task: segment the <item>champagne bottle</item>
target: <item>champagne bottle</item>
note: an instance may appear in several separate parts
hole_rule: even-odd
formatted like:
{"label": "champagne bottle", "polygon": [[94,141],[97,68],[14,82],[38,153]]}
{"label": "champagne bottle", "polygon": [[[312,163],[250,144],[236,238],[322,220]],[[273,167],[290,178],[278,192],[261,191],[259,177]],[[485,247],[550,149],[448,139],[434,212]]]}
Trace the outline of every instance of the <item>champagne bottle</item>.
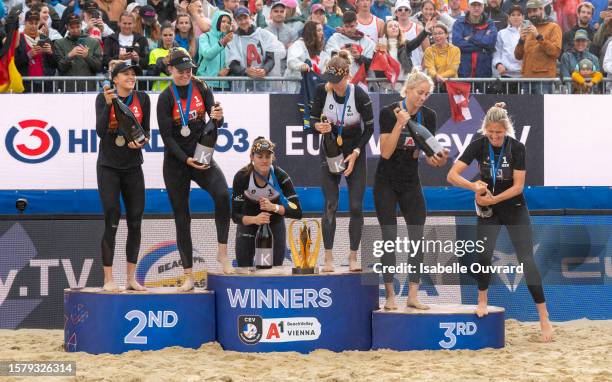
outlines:
{"label": "champagne bottle", "polygon": [[123,132],[126,138],[130,142],[135,142],[139,144],[144,144],[146,138],[144,130],[138,121],[131,109],[117,97],[112,99],[116,117],[119,124],[119,127]]}
{"label": "champagne bottle", "polygon": [[[330,172],[336,174],[342,173],[345,170],[346,166],[344,161],[344,157],[335,139],[333,139],[331,131],[327,133],[323,134],[323,143],[325,151],[328,167]],[[328,123],[328,119],[325,115],[321,115],[321,123]]]}
{"label": "champagne bottle", "polygon": [[254,266],[258,269],[267,269],[272,268],[273,262],[273,235],[271,230],[269,224],[262,224],[258,229],[255,239],[255,249]]}
{"label": "champagne bottle", "polygon": [[443,148],[442,146],[431,133],[430,131],[420,124],[410,119],[407,124],[408,128],[418,147],[423,150],[428,157],[439,154],[443,152]]}
{"label": "champagne bottle", "polygon": [[[219,121],[210,118],[206,125],[200,138],[196,145],[196,149],[194,155],[194,162],[199,165],[210,165],[214,153],[214,149],[218,136]],[[220,102],[215,102],[214,107],[220,107]]]}

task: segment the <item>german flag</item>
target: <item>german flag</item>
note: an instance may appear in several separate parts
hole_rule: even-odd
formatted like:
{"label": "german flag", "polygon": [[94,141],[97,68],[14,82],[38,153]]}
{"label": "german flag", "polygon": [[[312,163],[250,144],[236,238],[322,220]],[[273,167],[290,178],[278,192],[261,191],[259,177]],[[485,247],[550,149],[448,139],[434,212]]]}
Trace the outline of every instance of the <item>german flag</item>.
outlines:
{"label": "german flag", "polygon": [[15,66],[14,57],[14,52],[19,40],[20,35],[18,29],[18,19],[17,14],[7,16],[7,25],[6,23],[7,37],[5,43],[0,50],[0,93],[5,93],[9,92],[22,93],[24,90],[23,81],[21,75]]}

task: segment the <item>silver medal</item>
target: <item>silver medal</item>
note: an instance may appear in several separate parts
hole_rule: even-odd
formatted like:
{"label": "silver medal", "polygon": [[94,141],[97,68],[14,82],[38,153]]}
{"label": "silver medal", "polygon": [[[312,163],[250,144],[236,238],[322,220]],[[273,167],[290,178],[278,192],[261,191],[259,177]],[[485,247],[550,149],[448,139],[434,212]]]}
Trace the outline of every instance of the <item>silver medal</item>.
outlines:
{"label": "silver medal", "polygon": [[188,137],[190,134],[190,130],[188,126],[182,126],[182,128],[180,130],[180,134],[184,137]]}
{"label": "silver medal", "polygon": [[120,147],[124,146],[126,142],[125,138],[121,135],[118,135],[115,140],[115,144]]}

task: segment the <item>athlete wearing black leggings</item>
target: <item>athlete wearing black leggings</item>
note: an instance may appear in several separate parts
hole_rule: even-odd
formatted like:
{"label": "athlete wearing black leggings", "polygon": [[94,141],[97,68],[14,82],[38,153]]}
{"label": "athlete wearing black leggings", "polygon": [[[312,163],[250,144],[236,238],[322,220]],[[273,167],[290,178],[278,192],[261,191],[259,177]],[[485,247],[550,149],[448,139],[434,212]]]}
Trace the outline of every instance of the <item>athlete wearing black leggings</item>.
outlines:
{"label": "athlete wearing black leggings", "polygon": [[192,275],[193,253],[191,234],[189,202],[190,184],[192,180],[209,193],[215,204],[215,218],[218,246],[218,260],[223,263],[226,273],[230,270],[227,257],[227,243],[230,219],[230,211],[228,187],[222,171],[213,159],[209,167],[197,164],[193,158],[196,145],[206,124],[206,114],[223,124],[223,111],[221,107],[216,107],[212,91],[206,84],[192,77],[192,68],[195,67],[188,54],[183,49],[175,49],[170,53],[169,68],[173,81],[159,96],[157,107],[157,114],[160,133],[165,145],[163,169],[163,175],[169,198],[174,214],[178,247],[186,278],[179,290],[186,291],[193,289],[194,284]]}
{"label": "athlete wearing black leggings", "polygon": [[[490,266],[498,235],[502,225],[506,226],[510,238],[516,251],[519,262],[523,264],[527,285],[538,310],[543,341],[551,341],[553,329],[549,320],[541,278],[533,257],[533,240],[529,214],[523,192],[526,174],[525,157],[525,145],[513,138],[514,128],[503,103],[499,103],[488,110],[480,131],[484,136],[472,141],[452,167],[447,178],[451,184],[474,191],[478,216],[477,225],[477,238],[485,242],[485,250],[478,254],[478,262],[483,266]],[[478,306],[476,312],[479,318],[487,314],[487,292],[490,280],[490,273],[479,273],[474,275],[478,284]],[[471,182],[460,175],[475,159],[479,164],[481,180]]]}
{"label": "athlete wearing black leggings", "polygon": [[104,213],[105,229],[101,244],[101,250],[104,269],[104,290],[114,291],[119,289],[112,276],[112,269],[115,247],[115,241],[117,229],[121,215],[120,197],[124,200],[128,233],[126,244],[127,270],[127,289],[138,290],[146,290],[135,279],[134,275],[140,249],[141,235],[141,224],[145,202],[145,186],[142,168],[143,158],[141,150],[142,146],[134,142],[128,142],[120,128],[112,100],[117,97],[130,108],[145,131],[148,140],[150,125],[150,100],[146,93],[134,90],[137,74],[142,73],[137,65],[130,65],[122,61],[111,61],[109,65],[114,89],[108,87],[96,97],[96,132],[100,139],[99,152],[97,160],[97,175],[98,187]]}
{"label": "athlete wearing black leggings", "polygon": [[[251,151],[251,163],[236,173],[233,182],[232,207],[232,220],[237,224],[236,239],[236,256],[239,267],[252,267],[255,250],[255,238],[259,225],[269,224],[273,235],[273,266],[282,266],[286,249],[286,238],[285,217],[301,220],[302,212],[299,200],[289,175],[277,165],[272,164],[274,157],[274,144],[262,137],[258,137],[254,142]],[[285,203],[280,199],[286,199]]]}
{"label": "athlete wearing black leggings", "polygon": [[[382,232],[382,238],[385,242],[390,241],[395,242],[397,237],[397,209],[398,205],[406,223],[410,240],[421,240],[426,219],[426,206],[421,187],[418,170],[419,149],[405,124],[411,119],[422,125],[434,135],[437,127],[436,114],[432,109],[423,106],[433,88],[433,82],[428,76],[415,69],[407,77],[401,93],[405,98],[380,109],[380,137],[381,157],[377,168],[373,190],[376,213]],[[430,309],[426,306],[418,301],[418,291],[420,279],[419,267],[423,260],[423,251],[420,247],[415,254],[409,254],[408,263],[417,271],[409,274],[409,291],[407,306],[419,309]],[[393,274],[387,267],[394,266],[396,262],[395,251],[385,251],[381,259],[387,300],[383,308],[392,310],[397,308],[393,286]],[[446,150],[443,156],[426,157],[428,164],[436,167],[446,164]]]}
{"label": "athlete wearing black leggings", "polygon": [[[343,174],[346,178],[349,194],[349,208],[350,212],[349,231],[350,252],[349,257],[349,271],[360,271],[361,267],[357,261],[357,252],[360,244],[363,225],[363,215],[362,208],[366,182],[366,146],[373,133],[374,120],[371,100],[365,91],[358,86],[351,84],[349,70],[351,62],[349,52],[342,50],[328,62],[326,71],[322,77],[328,83],[319,85],[316,90],[311,111],[310,123],[321,134],[331,132],[335,140],[337,137],[346,163],[346,169]],[[331,173],[327,163],[324,147],[320,144],[321,168],[321,183],[325,201],[322,219],[322,230],[325,252],[324,272],[333,272],[333,248],[336,225],[336,212],[338,207],[340,174]],[[327,122],[320,120],[325,115]]]}

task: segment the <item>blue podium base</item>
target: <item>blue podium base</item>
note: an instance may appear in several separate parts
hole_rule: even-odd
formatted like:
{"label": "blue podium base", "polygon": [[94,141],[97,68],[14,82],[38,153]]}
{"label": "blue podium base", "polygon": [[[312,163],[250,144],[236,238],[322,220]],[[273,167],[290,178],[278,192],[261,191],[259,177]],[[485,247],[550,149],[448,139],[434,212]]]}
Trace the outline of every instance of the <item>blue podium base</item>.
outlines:
{"label": "blue podium base", "polygon": [[177,292],[175,288],[150,288],[145,292],[128,292],[124,291],[115,293],[105,292],[98,288],[85,288],[77,290],[64,289],[64,308],[65,332],[64,345],[66,352],[77,352],[81,351],[94,354],[107,353],[116,354],[132,350],[156,350],[171,346],[179,346],[198,349],[203,343],[215,341],[215,294],[205,290],[183,293]]}
{"label": "blue podium base", "polygon": [[475,313],[476,305],[430,305],[431,310],[418,310],[411,308],[395,311],[374,311],[373,316],[373,349],[389,349],[402,351],[417,350],[466,349],[475,350],[486,348],[504,348],[505,328],[504,315],[505,309],[497,307],[488,306],[488,314],[480,319]]}
{"label": "blue podium base", "polygon": [[364,273],[350,273],[346,267],[337,269],[334,273],[307,275],[291,275],[291,267],[276,267],[272,269],[243,275],[208,274],[208,288],[216,293],[217,339],[224,349],[245,352],[295,351],[305,353],[318,349],[328,349],[333,351],[356,350],[369,350],[371,346],[372,311],[378,308],[378,284],[367,285],[363,281]]}

